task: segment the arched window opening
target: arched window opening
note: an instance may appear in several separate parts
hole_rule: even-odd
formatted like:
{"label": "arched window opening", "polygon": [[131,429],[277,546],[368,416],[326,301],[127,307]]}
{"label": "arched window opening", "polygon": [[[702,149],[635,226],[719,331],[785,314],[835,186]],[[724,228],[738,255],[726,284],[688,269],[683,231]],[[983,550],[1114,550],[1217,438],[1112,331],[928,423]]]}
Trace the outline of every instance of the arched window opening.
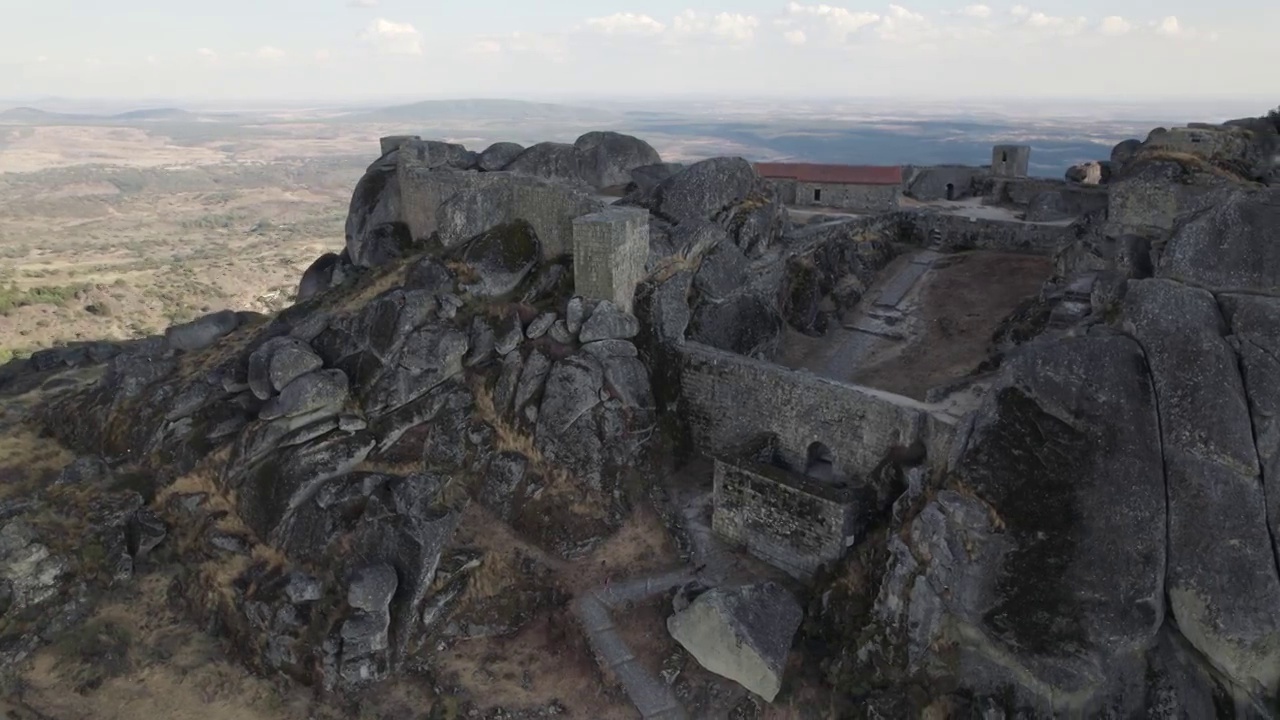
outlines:
{"label": "arched window opening", "polygon": [[834,467],[832,451],[826,445],[820,442],[814,442],[808,447],[805,474],[812,478],[828,482],[834,480]]}
{"label": "arched window opening", "polygon": [[955,187],[953,183],[947,183],[946,188],[946,199],[950,201],[955,199]]}

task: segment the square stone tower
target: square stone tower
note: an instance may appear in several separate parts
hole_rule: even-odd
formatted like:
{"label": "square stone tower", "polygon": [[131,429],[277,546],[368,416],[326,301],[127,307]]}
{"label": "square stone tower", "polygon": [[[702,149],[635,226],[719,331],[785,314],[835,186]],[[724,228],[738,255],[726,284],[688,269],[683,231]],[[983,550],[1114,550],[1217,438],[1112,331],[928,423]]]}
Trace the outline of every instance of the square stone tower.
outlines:
{"label": "square stone tower", "polygon": [[1027,177],[1031,150],[1030,146],[1022,145],[997,145],[993,147],[992,165],[992,175],[996,177],[1013,178],[1022,178]]}
{"label": "square stone tower", "polygon": [[384,156],[393,150],[397,149],[406,142],[420,140],[420,137],[415,135],[395,135],[380,138],[381,153]]}
{"label": "square stone tower", "polygon": [[635,288],[644,277],[649,250],[649,211],[639,208],[609,207],[601,211],[578,217],[573,222],[573,248],[575,287],[576,294],[589,298],[609,300],[627,312],[632,311]]}

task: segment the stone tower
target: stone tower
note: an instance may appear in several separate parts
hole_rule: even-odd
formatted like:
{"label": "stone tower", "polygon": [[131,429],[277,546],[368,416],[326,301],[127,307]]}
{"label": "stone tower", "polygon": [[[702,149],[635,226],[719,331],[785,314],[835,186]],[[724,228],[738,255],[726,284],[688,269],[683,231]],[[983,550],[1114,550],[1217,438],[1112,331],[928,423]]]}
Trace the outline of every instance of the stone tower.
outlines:
{"label": "stone tower", "polygon": [[1030,146],[1022,145],[1006,145],[994,145],[991,167],[993,176],[1008,178],[1022,178],[1027,177],[1031,150]]}
{"label": "stone tower", "polygon": [[636,208],[609,207],[601,211],[576,218],[573,222],[573,251],[576,294],[589,298],[609,300],[627,312],[632,311],[635,288],[644,277],[649,250],[649,214],[647,210]]}

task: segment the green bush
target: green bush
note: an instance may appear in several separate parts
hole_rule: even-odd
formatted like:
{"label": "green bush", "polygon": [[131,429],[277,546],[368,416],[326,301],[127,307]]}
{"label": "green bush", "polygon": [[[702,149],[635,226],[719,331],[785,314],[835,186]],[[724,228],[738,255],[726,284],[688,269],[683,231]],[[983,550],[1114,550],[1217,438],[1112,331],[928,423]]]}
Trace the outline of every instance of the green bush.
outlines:
{"label": "green bush", "polygon": [[39,286],[28,289],[21,289],[12,283],[6,288],[0,288],[0,315],[6,315],[18,308],[30,305],[46,304],[58,306],[65,305],[77,293],[89,287],[85,284],[58,286]]}

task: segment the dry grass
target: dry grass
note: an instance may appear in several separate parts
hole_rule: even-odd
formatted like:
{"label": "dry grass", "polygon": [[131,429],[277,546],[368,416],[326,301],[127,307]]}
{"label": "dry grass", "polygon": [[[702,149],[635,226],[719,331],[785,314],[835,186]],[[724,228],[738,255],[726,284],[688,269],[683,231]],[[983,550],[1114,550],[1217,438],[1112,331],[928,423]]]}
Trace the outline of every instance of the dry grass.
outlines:
{"label": "dry grass", "polygon": [[1208,173],[1238,183],[1253,185],[1258,184],[1229,168],[1194,154],[1169,150],[1157,150],[1146,150],[1132,160],[1131,164],[1142,161],[1169,161],[1177,163],[1189,172]]}
{"label": "dry grass", "polygon": [[24,426],[12,427],[0,427],[0,482],[0,499],[10,499],[28,494],[36,487],[53,479],[61,469],[75,458],[74,454],[53,439],[40,437],[35,430]]}
{"label": "dry grass", "polygon": [[174,720],[297,720],[308,718],[335,720],[342,715],[316,704],[305,687],[282,691],[272,681],[254,676],[225,655],[217,641],[172,612],[166,599],[169,577],[160,574],[142,577],[137,594],[104,605],[85,627],[127,629],[127,649],[108,674],[105,667],[88,667],[102,679],[98,686],[77,692],[85,677],[86,664],[100,645],[95,634],[78,633],[54,647],[40,651],[23,674],[23,704],[46,717],[63,719],[130,720],[137,718],[164,718]]}

